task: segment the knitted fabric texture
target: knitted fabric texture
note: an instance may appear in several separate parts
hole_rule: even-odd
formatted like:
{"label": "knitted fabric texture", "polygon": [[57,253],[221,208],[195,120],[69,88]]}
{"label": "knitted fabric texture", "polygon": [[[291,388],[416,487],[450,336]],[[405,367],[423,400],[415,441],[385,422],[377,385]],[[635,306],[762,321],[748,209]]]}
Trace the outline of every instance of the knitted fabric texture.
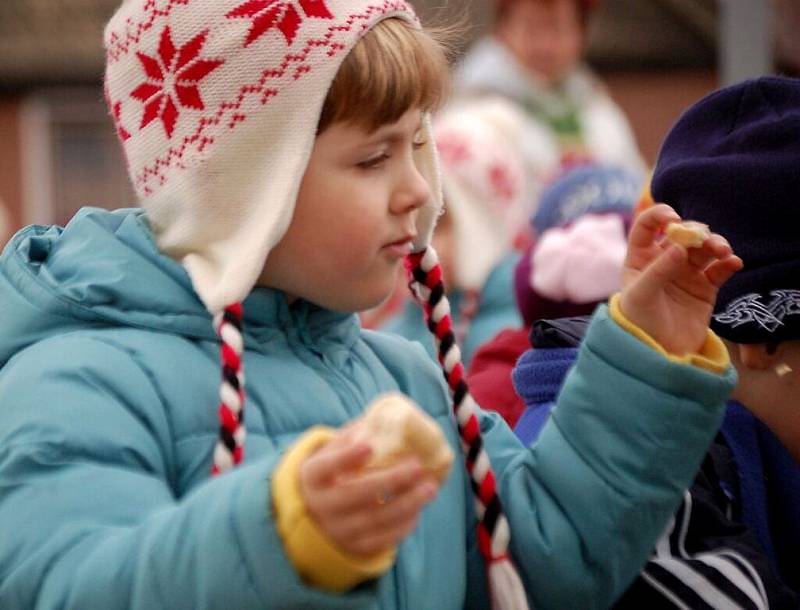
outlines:
{"label": "knitted fabric texture", "polygon": [[800,148],[800,79],[765,77],[723,89],[706,97],[687,110],[672,128],[662,146],[652,180],[652,193],[655,200],[672,205],[684,218],[703,222],[728,239],[735,253],[744,260],[744,268],[724,284],[719,292],[711,325],[716,334],[738,343],[763,343],[800,339]]}
{"label": "knitted fabric texture", "polygon": [[[160,249],[184,264],[201,299],[213,314],[244,299],[258,278],[268,254],[286,232],[291,219],[299,187],[313,147],[317,125],[326,95],[343,59],[364,33],[381,20],[393,16],[419,26],[411,6],[401,0],[126,0],[106,27],[106,94],[125,153],[131,180],[151,223]],[[428,144],[416,152],[418,166],[431,187],[432,200],[420,213],[417,248],[427,245],[440,204],[437,166],[433,144]],[[431,143],[430,133],[423,133],[422,140]]]}

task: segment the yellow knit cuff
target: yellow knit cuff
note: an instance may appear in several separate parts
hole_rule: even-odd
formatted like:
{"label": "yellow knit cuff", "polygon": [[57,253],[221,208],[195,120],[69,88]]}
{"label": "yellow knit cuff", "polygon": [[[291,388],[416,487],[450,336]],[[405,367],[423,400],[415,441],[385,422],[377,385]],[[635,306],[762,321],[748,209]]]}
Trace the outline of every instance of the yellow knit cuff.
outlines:
{"label": "yellow knit cuff", "polygon": [[690,364],[718,374],[724,373],[730,365],[730,358],[726,347],[719,337],[709,329],[703,345],[698,353],[681,356],[669,353],[656,341],[650,335],[630,321],[622,312],[619,304],[620,300],[620,294],[616,294],[610,299],[609,307],[611,318],[625,330],[636,337],[644,343],[664,356],[671,361],[684,364]]}
{"label": "yellow knit cuff", "polygon": [[296,571],[306,583],[324,590],[342,592],[382,574],[393,565],[396,550],[389,550],[366,558],[353,556],[340,550],[319,527],[307,511],[300,488],[299,469],[305,458],[331,440],[335,434],[331,428],[313,427],[291,446],[274,471],[271,486],[277,528],[288,556]]}

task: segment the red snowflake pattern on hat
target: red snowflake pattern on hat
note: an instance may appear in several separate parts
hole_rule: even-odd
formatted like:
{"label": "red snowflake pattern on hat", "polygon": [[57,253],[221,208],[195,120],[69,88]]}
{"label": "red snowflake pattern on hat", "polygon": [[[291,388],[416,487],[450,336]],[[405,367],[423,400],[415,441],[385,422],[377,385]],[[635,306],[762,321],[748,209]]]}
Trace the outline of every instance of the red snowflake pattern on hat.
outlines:
{"label": "red snowflake pattern on hat", "polygon": [[144,128],[157,118],[161,118],[167,137],[171,138],[180,115],[179,106],[199,110],[205,109],[197,84],[210,73],[225,62],[221,60],[198,59],[206,40],[208,31],[204,31],[187,42],[178,50],[173,43],[170,29],[167,25],[162,33],[156,57],[152,57],[141,52],[136,53],[148,79],[132,92],[131,96],[145,104],[140,130]]}
{"label": "red snowflake pattern on hat", "polygon": [[287,44],[291,45],[303,20],[296,5],[300,7],[307,18],[333,19],[333,16],[323,0],[249,0],[227,14],[227,18],[254,18],[244,46],[249,45],[275,26],[284,34]]}

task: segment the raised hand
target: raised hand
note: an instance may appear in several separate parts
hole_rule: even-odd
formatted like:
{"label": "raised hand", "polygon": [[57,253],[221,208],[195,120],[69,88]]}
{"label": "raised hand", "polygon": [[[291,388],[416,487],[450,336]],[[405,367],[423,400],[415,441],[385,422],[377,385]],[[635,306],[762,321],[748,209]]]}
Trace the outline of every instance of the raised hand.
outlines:
{"label": "raised hand", "polygon": [[667,205],[659,204],[643,212],[636,220],[630,232],[627,255],[623,272],[623,284],[620,305],[623,314],[632,322],[646,332],[670,353],[680,356],[699,352],[705,340],[716,297],[720,286],[743,266],[741,259],[734,255],[728,242],[719,234],[712,234],[701,247],[688,249],[663,240],[663,231],[667,224],[681,220],[677,213]]}
{"label": "raised hand", "polygon": [[371,450],[367,444],[353,442],[349,429],[344,429],[331,441],[306,459],[300,469],[300,486],[307,509],[318,525],[340,549],[353,555],[368,556],[393,548],[415,529],[421,509],[437,495],[439,484],[426,475],[417,457],[404,459],[386,468],[365,470],[363,466],[368,461]]}

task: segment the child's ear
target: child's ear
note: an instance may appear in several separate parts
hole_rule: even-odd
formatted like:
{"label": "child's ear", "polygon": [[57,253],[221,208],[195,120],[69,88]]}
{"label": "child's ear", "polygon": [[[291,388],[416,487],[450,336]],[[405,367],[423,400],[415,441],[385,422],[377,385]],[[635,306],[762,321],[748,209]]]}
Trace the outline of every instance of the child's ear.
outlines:
{"label": "child's ear", "polygon": [[764,343],[757,344],[737,344],[740,362],[748,369],[753,370],[766,370],[774,367],[778,360],[777,354],[774,349],[770,349],[769,345]]}

